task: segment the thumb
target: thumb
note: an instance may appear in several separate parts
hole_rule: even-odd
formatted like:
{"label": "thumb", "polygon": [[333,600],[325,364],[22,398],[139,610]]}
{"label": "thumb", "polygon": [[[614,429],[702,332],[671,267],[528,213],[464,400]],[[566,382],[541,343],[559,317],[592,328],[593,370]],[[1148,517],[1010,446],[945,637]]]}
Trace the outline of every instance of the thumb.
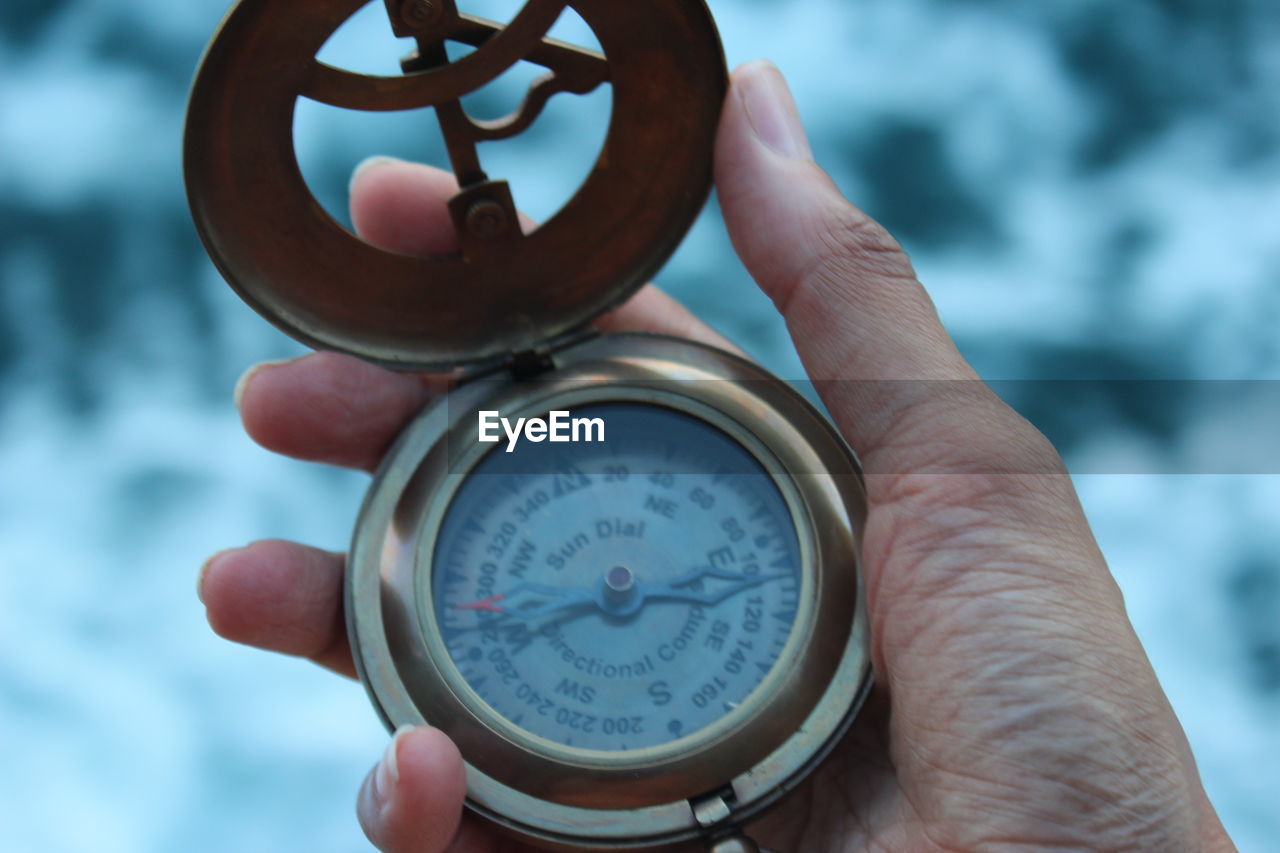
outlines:
{"label": "thumb", "polygon": [[[767,61],[755,61],[734,72],[719,131],[716,156],[717,188],[730,236],[748,270],[784,316],[806,370],[869,474],[972,470],[1031,465],[1036,472],[1057,469],[1028,425],[983,385],[952,343],[902,247],[876,222],[845,199],[813,157],[794,102],[780,71]],[[1029,455],[1010,462],[1010,438],[1023,437]]]}
{"label": "thumb", "polygon": [[405,726],[397,730],[381,760],[366,777],[358,798],[357,809],[360,822],[370,840],[384,853],[441,853],[450,847],[458,831],[466,789],[465,771],[459,751],[443,732],[433,728]]}

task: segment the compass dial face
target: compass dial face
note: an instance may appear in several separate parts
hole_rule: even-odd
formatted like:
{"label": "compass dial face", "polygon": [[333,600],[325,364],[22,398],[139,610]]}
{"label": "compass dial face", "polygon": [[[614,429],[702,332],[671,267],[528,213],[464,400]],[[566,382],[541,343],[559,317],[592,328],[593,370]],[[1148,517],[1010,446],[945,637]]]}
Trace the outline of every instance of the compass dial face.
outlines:
{"label": "compass dial face", "polygon": [[448,653],[465,682],[498,714],[528,732],[569,747],[613,751],[654,747],[695,734],[736,711],[773,669],[793,629],[801,587],[801,557],[793,514],[773,478],[749,452],[727,434],[697,418],[655,404],[598,404],[572,411],[573,418],[600,418],[605,424],[605,442],[537,443],[498,444],[469,472],[446,512],[436,543],[430,582],[435,619]]}

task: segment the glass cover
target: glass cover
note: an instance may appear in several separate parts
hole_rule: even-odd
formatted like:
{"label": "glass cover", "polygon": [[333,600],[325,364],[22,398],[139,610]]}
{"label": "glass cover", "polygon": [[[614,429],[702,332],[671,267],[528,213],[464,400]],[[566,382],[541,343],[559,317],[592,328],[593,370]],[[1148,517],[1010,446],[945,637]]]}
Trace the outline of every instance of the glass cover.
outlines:
{"label": "glass cover", "polygon": [[[505,437],[467,476],[446,513],[436,545],[431,582],[436,618],[448,652],[466,682],[498,713],[525,730],[565,745],[596,750],[629,750],[660,745],[693,734],[729,714],[757,688],[774,665],[793,628],[800,586],[799,544],[792,515],[775,481],[752,455],[726,433],[692,416],[651,404],[600,404],[573,410],[573,419],[597,419],[604,424],[605,441],[564,443],[517,441],[511,453]],[[580,422],[579,439],[591,427]]]}

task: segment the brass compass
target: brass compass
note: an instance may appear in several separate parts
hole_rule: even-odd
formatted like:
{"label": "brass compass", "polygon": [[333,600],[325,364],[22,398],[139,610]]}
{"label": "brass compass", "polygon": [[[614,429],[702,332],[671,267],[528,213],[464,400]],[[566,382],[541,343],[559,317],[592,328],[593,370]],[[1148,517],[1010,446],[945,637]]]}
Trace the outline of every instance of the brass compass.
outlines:
{"label": "brass compass", "polygon": [[[452,736],[468,764],[468,807],[514,836],[553,849],[746,851],[754,849],[742,826],[804,781],[852,722],[871,679],[858,553],[866,501],[856,460],[824,418],[790,387],[751,362],[701,344],[659,335],[595,333],[590,323],[643,285],[674,251],[710,193],[712,143],[727,83],[723,55],[711,16],[701,0],[528,0],[506,26],[460,12],[454,0],[385,0],[391,30],[417,41],[399,76],[370,76],[327,66],[315,54],[365,0],[239,0],[206,53],[191,96],[185,154],[191,208],[206,248],[232,287],[264,316],[300,341],[406,371],[460,370],[462,382],[408,426],[377,473],[358,520],[349,558],[346,605],[352,650],[374,705],[388,727],[428,722]],[[461,189],[448,203],[460,246],[455,253],[420,258],[376,248],[342,228],[314,199],[297,166],[292,115],[299,97],[354,110],[434,109]],[[601,154],[575,195],[547,222],[525,234],[508,183],[483,171],[479,144],[516,137],[536,121],[549,98],[590,93],[611,86],[613,112]],[[472,119],[460,101],[522,60],[544,67],[519,109],[498,122]],[[599,39],[600,53],[551,39],[546,34],[567,8],[577,13]],[[530,427],[485,440],[484,424],[497,417]],[[451,62],[446,43],[469,44],[475,51]]]}

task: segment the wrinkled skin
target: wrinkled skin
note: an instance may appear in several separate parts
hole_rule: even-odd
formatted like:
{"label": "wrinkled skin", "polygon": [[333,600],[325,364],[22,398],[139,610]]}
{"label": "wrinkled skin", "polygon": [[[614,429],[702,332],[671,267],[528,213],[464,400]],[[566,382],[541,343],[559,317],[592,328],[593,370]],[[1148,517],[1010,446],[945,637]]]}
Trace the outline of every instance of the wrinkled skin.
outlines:
{"label": "wrinkled skin", "polygon": [[[1047,440],[979,383],[865,380],[976,380],[944,330],[906,255],[886,232],[843,198],[813,159],[784,81],[768,63],[753,63],[735,73],[717,143],[717,186],[729,231],[742,261],[785,318],[808,372],[868,473],[870,513],[863,545],[877,689],[855,727],[811,781],[752,829],[761,843],[781,851],[1234,850],[1202,788],[1187,742],[1145,656],[1061,462]],[[370,470],[409,418],[447,386],[443,378],[393,374],[340,355],[316,354],[251,369],[236,390],[246,429],[262,445],[292,457]],[[341,614],[342,557],[291,543],[268,541],[216,554],[203,569],[200,588],[214,630],[233,640],[313,660],[346,676],[354,674]],[[424,727],[400,731],[359,792],[357,814],[372,842],[387,853],[479,853],[528,849],[461,815],[465,784],[460,755],[444,733]],[[364,165],[353,181],[351,209],[358,229],[369,241],[405,252],[446,251],[454,239],[442,201],[453,192],[452,176],[424,166],[384,160]],[[600,323],[604,328],[657,330],[732,348],[672,300],[650,286]]]}

